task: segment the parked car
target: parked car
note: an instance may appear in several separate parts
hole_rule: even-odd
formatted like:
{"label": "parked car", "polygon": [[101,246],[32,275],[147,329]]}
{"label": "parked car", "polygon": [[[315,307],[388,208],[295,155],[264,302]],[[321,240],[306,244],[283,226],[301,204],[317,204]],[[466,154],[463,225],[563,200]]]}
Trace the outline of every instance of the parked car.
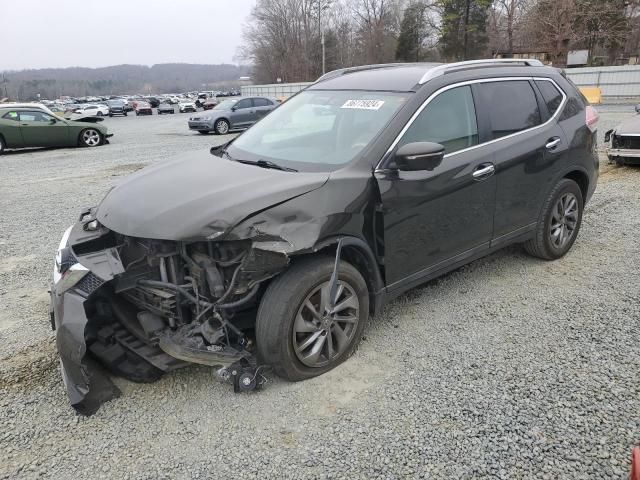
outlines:
{"label": "parked car", "polygon": [[196,112],[197,110],[195,103],[189,99],[181,99],[178,104],[178,108],[180,113],[192,112]]}
{"label": "parked car", "polygon": [[210,110],[216,107],[219,103],[215,98],[211,98],[206,100],[202,103],[202,108],[205,110]]}
{"label": "parked car", "polygon": [[604,141],[607,146],[606,150],[608,158],[611,163],[617,163],[621,165],[626,163],[633,164],[640,164],[640,105],[635,106],[636,114],[605,133]]}
{"label": "parked car", "polygon": [[[175,161],[157,163],[118,182],[96,207],[82,211],[78,221],[64,233],[57,253],[51,294],[53,318],[66,386],[73,405],[86,414],[96,410],[98,403],[118,394],[116,387],[88,362],[87,353],[118,374],[140,381],[156,380],[162,373],[191,363],[224,366],[220,377],[232,379],[237,390],[251,390],[261,383],[263,365],[269,365],[278,376],[295,381],[321,375],[347,359],[358,345],[370,315],[378,313],[384,304],[413,287],[512,243],[523,243],[531,255],[551,261],[567,254],[578,236],[584,208],[597,186],[596,132],[598,115],[564,74],[535,60],[488,60],[444,65],[426,64],[357,67],[329,73],[278,108],[240,136],[211,151],[178,156]],[[253,96],[210,112],[235,112],[255,106]]]}
{"label": "parked car", "polygon": [[88,116],[100,116],[109,115],[109,107],[104,105],[94,104],[90,104],[88,105],[82,105],[75,109],[73,113],[77,115]]}
{"label": "parked car", "polygon": [[141,101],[138,101],[135,108],[136,116],[143,115],[152,115],[153,113],[152,107],[149,103]]}
{"label": "parked car", "polygon": [[243,98],[226,99],[207,113],[202,112],[190,118],[188,124],[190,129],[204,134],[212,132],[219,134],[226,134],[233,130],[242,129],[247,128],[265,116],[279,105],[276,99],[268,97],[247,97]]}
{"label": "parked car", "polygon": [[158,106],[157,111],[158,115],[164,114],[165,113],[174,114],[175,112],[174,106],[172,104],[163,102]]}
{"label": "parked car", "polygon": [[107,101],[109,109],[109,116],[112,117],[115,115],[120,115],[127,116],[127,111],[126,102],[121,99],[113,99]]}
{"label": "parked car", "polygon": [[113,135],[108,133],[107,127],[91,122],[69,120],[58,117],[54,113],[44,106],[36,104],[0,104],[0,155],[7,149],[16,149],[32,147],[62,147],[77,146],[94,147],[104,144]]}

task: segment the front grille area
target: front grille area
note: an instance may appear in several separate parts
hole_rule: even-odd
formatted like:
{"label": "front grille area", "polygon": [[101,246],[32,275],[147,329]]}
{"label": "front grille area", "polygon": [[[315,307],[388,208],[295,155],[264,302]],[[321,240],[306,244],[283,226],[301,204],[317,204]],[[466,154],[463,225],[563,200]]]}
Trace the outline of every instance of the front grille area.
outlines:
{"label": "front grille area", "polygon": [[104,282],[98,277],[91,272],[90,272],[82,278],[75,287],[89,295],[102,286]]}
{"label": "front grille area", "polygon": [[630,136],[626,136],[614,135],[612,142],[612,147],[622,149],[640,149],[640,137]]}

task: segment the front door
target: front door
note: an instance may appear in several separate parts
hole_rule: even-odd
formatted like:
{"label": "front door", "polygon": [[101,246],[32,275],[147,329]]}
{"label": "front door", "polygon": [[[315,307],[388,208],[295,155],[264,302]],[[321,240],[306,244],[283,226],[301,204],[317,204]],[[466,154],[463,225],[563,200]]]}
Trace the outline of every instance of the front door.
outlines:
{"label": "front door", "polygon": [[20,128],[19,115],[18,111],[10,111],[5,113],[0,120],[0,132],[4,138],[7,148],[20,148],[24,146],[22,135]]}
{"label": "front door", "polygon": [[493,152],[490,146],[481,146],[472,90],[468,84],[446,90],[434,97],[401,137],[395,149],[407,143],[420,142],[436,142],[445,146],[445,156],[442,162],[431,171],[400,171],[391,164],[375,173],[381,194],[384,229],[384,259],[387,283],[391,291],[405,282],[418,283],[420,279],[447,266],[451,263],[464,260],[488,248],[492,235],[495,204],[496,182],[494,175]]}
{"label": "front door", "polygon": [[42,147],[67,146],[69,142],[68,135],[68,127],[64,121],[56,118],[44,112],[35,110],[33,111],[19,111],[19,118],[20,127],[25,147]]}
{"label": "front door", "polygon": [[235,106],[235,111],[232,112],[231,117],[231,122],[233,127],[244,127],[251,124],[255,122],[255,109],[251,98],[246,98],[237,102]]}

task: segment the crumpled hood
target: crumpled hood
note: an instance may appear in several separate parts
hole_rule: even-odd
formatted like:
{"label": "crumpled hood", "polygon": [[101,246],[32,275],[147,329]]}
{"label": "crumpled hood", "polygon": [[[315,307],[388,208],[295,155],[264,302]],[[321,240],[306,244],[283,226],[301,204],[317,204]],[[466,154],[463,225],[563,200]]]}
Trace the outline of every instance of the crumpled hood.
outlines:
{"label": "crumpled hood", "polygon": [[636,115],[628,119],[619,124],[616,128],[615,131],[617,135],[629,135],[631,134],[640,135],[640,115]]}
{"label": "crumpled hood", "polygon": [[170,240],[189,240],[204,239],[210,235],[225,232],[250,215],[321,187],[329,177],[329,173],[288,172],[247,165],[214,156],[207,151],[190,154],[178,160],[160,163],[146,168],[127,177],[108,193],[98,207],[97,218],[101,224],[118,233],[135,237]]}

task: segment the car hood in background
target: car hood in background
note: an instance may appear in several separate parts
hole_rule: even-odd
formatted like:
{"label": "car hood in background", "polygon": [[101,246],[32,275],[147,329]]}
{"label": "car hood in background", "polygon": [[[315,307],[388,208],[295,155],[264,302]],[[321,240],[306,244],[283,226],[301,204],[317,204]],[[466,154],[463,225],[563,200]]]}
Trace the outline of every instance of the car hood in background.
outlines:
{"label": "car hood in background", "polygon": [[618,135],[640,135],[640,115],[636,115],[626,120],[621,123],[616,127],[615,132]]}
{"label": "car hood in background", "polygon": [[188,155],[181,159],[162,163],[146,168],[124,179],[109,192],[97,208],[97,219],[105,226],[118,233],[134,237],[169,240],[198,240],[220,236],[248,216],[321,187],[329,179],[329,173],[314,173],[288,172],[243,164],[211,155],[207,150]]}

